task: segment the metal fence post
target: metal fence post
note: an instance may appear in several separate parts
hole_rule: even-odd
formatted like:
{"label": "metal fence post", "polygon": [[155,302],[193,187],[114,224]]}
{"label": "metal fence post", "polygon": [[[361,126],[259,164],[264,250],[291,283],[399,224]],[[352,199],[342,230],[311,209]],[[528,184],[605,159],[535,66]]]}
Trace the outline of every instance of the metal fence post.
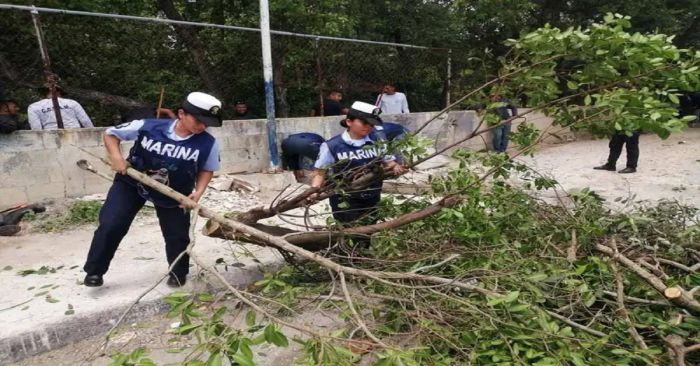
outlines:
{"label": "metal fence post", "polygon": [[275,117],[275,107],[272,60],[271,45],[271,36],[270,29],[268,0],[260,0],[260,24],[262,51],[265,98],[267,121],[266,125],[267,129],[270,160],[270,170],[275,171],[279,170],[279,159],[277,145],[277,129]]}
{"label": "metal fence post", "polygon": [[34,6],[31,11],[30,11],[34,26],[42,59],[44,68],[44,72],[51,96],[55,116],[58,129],[64,129],[64,126],[56,92],[55,79],[51,68],[51,64],[47,48],[44,39],[38,11]]}
{"label": "metal fence post", "polygon": [[451,104],[451,95],[450,91],[451,87],[452,65],[452,49],[450,49],[449,48],[447,58],[446,73],[445,90],[446,88],[445,99],[445,108]]}

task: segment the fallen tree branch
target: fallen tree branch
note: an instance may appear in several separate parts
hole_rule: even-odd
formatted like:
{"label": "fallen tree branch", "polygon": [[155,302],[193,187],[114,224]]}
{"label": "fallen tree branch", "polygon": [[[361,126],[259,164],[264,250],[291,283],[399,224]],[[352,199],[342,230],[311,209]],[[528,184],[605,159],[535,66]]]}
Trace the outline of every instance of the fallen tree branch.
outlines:
{"label": "fallen tree branch", "polygon": [[[673,305],[666,301],[660,301],[650,300],[636,297],[628,296],[624,296],[624,300],[628,302],[632,302],[645,305],[658,306],[671,306]],[[603,295],[604,294],[611,297],[615,297],[618,295],[614,292],[610,291],[603,291]]]}
{"label": "fallen tree branch", "polygon": [[666,344],[668,352],[672,362],[673,366],[686,366],[685,358],[686,354],[700,350],[700,344],[694,344],[696,345],[685,347],[685,341],[682,337],[672,334],[664,337],[664,341]]}
{"label": "fallen tree branch", "polygon": [[[615,279],[617,295],[616,298],[618,307],[617,312],[628,325],[628,331],[632,337],[639,345],[643,349],[648,349],[648,347],[643,339],[636,329],[633,322],[630,320],[629,313],[624,303],[624,284],[622,276],[616,262],[611,262],[610,264]],[[617,253],[617,248],[614,249]]]}
{"label": "fallen tree branch", "polygon": [[638,264],[620,253],[616,253],[613,249],[605,245],[597,244],[595,246],[596,250],[607,255],[613,259],[619,262],[650,284],[655,290],[662,294],[672,303],[696,314],[700,314],[700,303],[696,300],[683,289],[679,287],[676,287],[677,290],[672,293],[667,293],[669,287],[660,279],[643,268]]}
{"label": "fallen tree branch", "polygon": [[[154,180],[145,174],[130,167],[126,170],[127,175],[141,183],[148,186],[181,204],[184,208],[191,209],[199,208],[199,215],[217,222],[222,225],[225,229],[237,232],[241,235],[261,241],[270,246],[287,251],[299,257],[316,263],[325,268],[348,275],[358,276],[375,279],[415,281],[454,286],[467,291],[473,291],[484,295],[495,296],[503,296],[496,292],[467,283],[452,279],[434,276],[428,276],[412,273],[376,271],[365,270],[344,266],[322,256],[292,244],[282,237],[274,236],[253,227],[228,218],[205,207],[174,190],[170,187]],[[106,164],[110,163],[102,160]]]}
{"label": "fallen tree branch", "polygon": [[662,258],[655,258],[657,262],[669,265],[690,273],[696,273],[698,269],[700,264],[697,264],[691,267],[689,267],[680,263],[670,260]]}

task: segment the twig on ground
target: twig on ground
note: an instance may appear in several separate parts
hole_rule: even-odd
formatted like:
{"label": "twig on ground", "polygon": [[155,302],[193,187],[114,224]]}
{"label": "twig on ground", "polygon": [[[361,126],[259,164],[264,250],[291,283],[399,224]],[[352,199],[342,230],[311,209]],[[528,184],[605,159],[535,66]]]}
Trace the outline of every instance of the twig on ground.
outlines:
{"label": "twig on ground", "polygon": [[352,300],[346,284],[345,277],[342,271],[339,271],[338,274],[342,292],[343,292],[347,305],[359,327],[364,331],[366,336],[379,345],[385,348],[388,348],[388,346],[378,338],[370,331],[360,315],[356,310]]}
{"label": "twig on ground", "polygon": [[571,245],[568,247],[567,252],[567,260],[569,263],[573,263],[576,261],[578,244],[577,237],[577,233],[575,229],[571,229]]}
{"label": "twig on ground", "polygon": [[555,318],[571,326],[588,333],[599,337],[603,337],[608,336],[604,333],[596,330],[584,325],[578,323],[574,321],[559,314],[549,310],[545,310],[546,313]]}
{"label": "twig on ground", "polygon": [[[648,348],[644,340],[638,332],[635,327],[629,316],[629,313],[624,303],[624,284],[622,276],[616,262],[611,262],[610,265],[615,279],[617,292],[616,300],[618,307],[617,312],[628,325],[628,331],[632,337],[639,345],[643,349],[648,349]],[[613,238],[612,244],[616,253],[618,251]]]}
{"label": "twig on ground", "polygon": [[417,268],[410,271],[410,273],[416,273],[430,269],[436,268],[441,266],[454,260],[460,257],[460,255],[458,254],[452,254],[440,262],[430,265],[428,265]]}
{"label": "twig on ground", "polygon": [[1,309],[0,308],[0,312],[3,311],[9,310],[23,305],[28,303],[32,301],[34,299],[30,299],[25,301],[8,307]]}

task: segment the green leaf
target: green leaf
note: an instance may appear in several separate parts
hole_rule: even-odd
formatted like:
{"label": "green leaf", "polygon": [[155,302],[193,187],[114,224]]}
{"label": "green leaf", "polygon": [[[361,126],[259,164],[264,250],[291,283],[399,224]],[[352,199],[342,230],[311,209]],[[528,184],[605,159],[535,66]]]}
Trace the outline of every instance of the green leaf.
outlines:
{"label": "green leaf", "polygon": [[275,331],[270,335],[271,339],[271,343],[279,347],[287,347],[289,344],[287,337],[282,333],[275,329]]}
{"label": "green leaf", "polygon": [[586,95],[584,99],[584,104],[587,106],[591,105],[592,101],[591,97],[590,95]]}
{"label": "green leaf", "polygon": [[201,324],[186,324],[188,325],[183,325],[177,328],[176,331],[179,334],[185,335],[190,333],[201,326]]}
{"label": "green leaf", "polygon": [[528,279],[529,280],[533,282],[539,282],[544,280],[548,278],[548,275],[544,273],[537,273],[527,277]]}
{"label": "green leaf", "polygon": [[245,322],[248,327],[251,327],[255,325],[256,321],[256,314],[255,312],[251,310],[252,311],[248,311],[245,317]]}
{"label": "green leaf", "polygon": [[219,352],[214,352],[209,358],[206,363],[207,366],[221,366],[222,364],[222,354]]}
{"label": "green leaf", "polygon": [[252,359],[246,356],[239,353],[235,354],[231,358],[241,366],[255,366],[255,364]]}
{"label": "green leaf", "polygon": [[45,302],[52,303],[57,303],[61,301],[59,300],[54,298],[49,295],[47,295],[45,299],[47,301]]}
{"label": "green leaf", "polygon": [[509,303],[516,301],[520,293],[519,291],[512,291],[508,293],[507,293],[504,299],[504,302]]}
{"label": "green leaf", "polygon": [[504,299],[504,298],[499,296],[497,297],[493,296],[495,297],[489,296],[487,295],[488,300],[487,303],[488,306],[494,306],[503,303]]}
{"label": "green leaf", "polygon": [[668,96],[669,100],[673,103],[675,104],[679,104],[680,102],[677,95],[672,93],[669,93]]}

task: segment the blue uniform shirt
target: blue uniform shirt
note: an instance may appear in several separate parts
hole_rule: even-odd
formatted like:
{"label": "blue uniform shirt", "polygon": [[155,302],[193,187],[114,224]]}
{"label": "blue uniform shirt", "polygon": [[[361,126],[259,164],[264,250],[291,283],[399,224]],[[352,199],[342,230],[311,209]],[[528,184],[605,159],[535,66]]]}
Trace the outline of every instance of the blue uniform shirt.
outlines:
{"label": "blue uniform shirt", "polygon": [[[206,132],[182,137],[178,136],[174,130],[177,121],[162,119],[145,119],[123,124],[109,129],[105,133],[121,140],[136,140],[127,159],[133,168],[145,173],[155,180],[167,185],[176,191],[184,195],[189,195],[194,188],[198,173],[202,171],[214,171],[219,169],[219,154],[215,138]],[[136,181],[130,177],[118,175],[114,178],[122,180],[137,187],[139,195],[160,207],[178,207],[178,202]]]}
{"label": "blue uniform shirt", "polygon": [[[314,166],[317,169],[326,169],[332,165],[337,161],[336,159],[330,151],[327,142],[321,143],[319,154]],[[347,131],[344,131],[341,135],[341,139],[347,144],[353,147],[362,148],[366,143],[374,141],[369,137],[371,136],[366,136],[362,139],[357,140],[351,138]],[[392,155],[385,155],[383,161],[392,161],[396,158]]]}
{"label": "blue uniform shirt", "polygon": [[[140,131],[144,125],[144,120],[136,120],[134,121],[122,124],[115,127],[111,127],[106,130],[106,134],[113,136],[123,141],[133,141],[137,139]],[[219,149],[219,145],[216,140],[213,145],[206,161],[202,169],[205,171],[212,171],[212,172],[220,170]],[[166,134],[168,138],[177,141],[183,141],[188,139],[193,136],[181,137],[177,135],[174,131],[175,124],[177,119],[170,124]]]}

